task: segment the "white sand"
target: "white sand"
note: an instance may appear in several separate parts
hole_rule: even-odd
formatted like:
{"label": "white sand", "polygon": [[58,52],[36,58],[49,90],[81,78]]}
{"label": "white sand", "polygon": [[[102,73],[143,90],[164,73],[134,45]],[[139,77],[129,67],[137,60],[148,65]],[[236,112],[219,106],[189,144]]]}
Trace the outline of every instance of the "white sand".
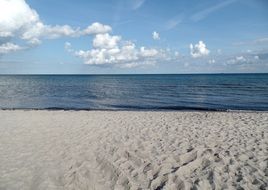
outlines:
{"label": "white sand", "polygon": [[268,177],[268,113],[231,113],[209,112],[134,112],[78,111],[0,111],[0,190],[6,190],[71,189],[75,190],[98,189],[188,189],[267,189]]}

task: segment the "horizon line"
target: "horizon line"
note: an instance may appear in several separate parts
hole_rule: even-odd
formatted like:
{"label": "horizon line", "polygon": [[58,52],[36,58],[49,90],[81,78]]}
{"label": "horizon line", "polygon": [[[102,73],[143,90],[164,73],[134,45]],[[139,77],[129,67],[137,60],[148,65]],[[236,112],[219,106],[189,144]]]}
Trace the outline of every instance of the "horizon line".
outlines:
{"label": "horizon line", "polygon": [[68,73],[64,74],[50,73],[33,73],[29,74],[25,73],[15,74],[0,74],[0,76],[4,76],[27,75],[212,75],[227,74],[225,75],[232,74],[268,74],[268,72],[254,72],[236,73],[237,72],[229,73],[230,72],[226,73],[225,72],[221,73],[220,72],[218,73],[127,73],[109,74],[105,73],[101,74],[95,74],[91,73],[87,74],[76,74]]}

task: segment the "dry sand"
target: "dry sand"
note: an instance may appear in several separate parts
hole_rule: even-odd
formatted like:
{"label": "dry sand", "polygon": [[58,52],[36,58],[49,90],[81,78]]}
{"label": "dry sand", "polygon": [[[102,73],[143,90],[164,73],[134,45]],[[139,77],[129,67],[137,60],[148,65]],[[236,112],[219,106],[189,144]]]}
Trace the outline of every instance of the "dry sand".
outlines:
{"label": "dry sand", "polygon": [[65,189],[69,190],[104,189],[196,189],[268,189],[268,113],[191,112],[144,112],[74,111],[0,111],[0,190],[14,190]]}

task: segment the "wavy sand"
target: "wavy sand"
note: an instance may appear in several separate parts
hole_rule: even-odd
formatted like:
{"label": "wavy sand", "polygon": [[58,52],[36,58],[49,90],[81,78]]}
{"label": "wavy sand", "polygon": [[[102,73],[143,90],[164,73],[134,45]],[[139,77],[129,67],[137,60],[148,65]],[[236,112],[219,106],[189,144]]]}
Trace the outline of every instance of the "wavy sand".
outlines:
{"label": "wavy sand", "polygon": [[100,189],[191,189],[267,189],[268,177],[268,113],[231,113],[209,112],[131,112],[81,111],[77,112],[65,111],[0,111],[0,190],[74,189],[72,190]]}

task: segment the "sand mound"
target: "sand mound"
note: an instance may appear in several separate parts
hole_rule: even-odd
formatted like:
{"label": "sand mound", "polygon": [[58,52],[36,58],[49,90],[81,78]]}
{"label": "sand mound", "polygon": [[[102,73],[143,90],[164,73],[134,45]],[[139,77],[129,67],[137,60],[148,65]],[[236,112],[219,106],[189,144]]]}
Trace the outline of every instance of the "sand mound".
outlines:
{"label": "sand mound", "polygon": [[165,189],[169,190],[180,189],[268,189],[268,113],[230,113],[208,112],[108,112],[100,111],[96,112],[32,111],[1,111],[0,116],[0,189],[68,189],[72,190],[101,189]]}

